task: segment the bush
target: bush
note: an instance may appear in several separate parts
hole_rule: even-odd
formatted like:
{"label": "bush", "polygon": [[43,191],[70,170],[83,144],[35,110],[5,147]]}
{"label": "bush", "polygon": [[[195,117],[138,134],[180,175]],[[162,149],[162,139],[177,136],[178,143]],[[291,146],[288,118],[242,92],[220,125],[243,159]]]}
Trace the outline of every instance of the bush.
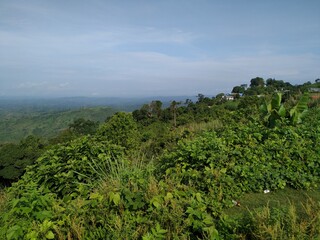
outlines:
{"label": "bush", "polygon": [[35,165],[28,167],[26,173],[18,183],[11,189],[13,190],[20,185],[22,186],[30,181],[34,182],[40,186],[44,186],[56,194],[60,197],[73,197],[79,194],[86,189],[88,184],[92,184],[101,179],[99,171],[108,171],[108,162],[117,160],[123,158],[123,149],[106,141],[98,141],[94,138],[88,137],[83,137],[63,145],[58,145],[44,153],[36,162]]}
{"label": "bush", "polygon": [[98,130],[98,135],[104,138],[112,143],[123,147],[128,150],[132,150],[137,148],[140,142],[140,134],[137,125],[132,116],[132,114],[122,112],[118,112],[103,124],[102,124]]}

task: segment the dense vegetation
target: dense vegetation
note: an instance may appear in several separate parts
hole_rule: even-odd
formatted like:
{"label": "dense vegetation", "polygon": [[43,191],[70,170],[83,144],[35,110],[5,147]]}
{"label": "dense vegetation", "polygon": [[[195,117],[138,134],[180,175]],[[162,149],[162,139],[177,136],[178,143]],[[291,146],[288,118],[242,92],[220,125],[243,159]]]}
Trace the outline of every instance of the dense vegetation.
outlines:
{"label": "dense vegetation", "polygon": [[44,138],[53,138],[60,132],[65,129],[76,119],[82,118],[87,120],[103,122],[108,117],[115,113],[118,110],[108,107],[90,107],[92,108],[70,109],[55,109],[51,110],[40,108],[30,108],[20,109],[20,108],[12,110],[12,108],[0,108],[0,143],[12,142],[16,143],[20,140],[29,136],[29,135],[33,135]]}
{"label": "dense vegetation", "polygon": [[[2,109],[0,112],[0,189],[3,185],[7,186],[12,182],[17,180],[25,171],[26,166],[32,165],[39,156],[53,145],[64,142],[69,141],[82,135],[91,134],[95,133],[99,125],[99,122],[103,122],[106,118],[112,116],[117,110],[104,107],[93,107],[91,108],[83,108],[75,110],[55,110],[50,111],[43,109],[17,109],[13,111],[8,109]],[[12,140],[11,143],[7,141]],[[19,142],[16,141],[20,138]]]}
{"label": "dense vegetation", "polygon": [[[319,100],[311,100],[310,95],[300,93],[301,85],[291,95],[283,85],[281,91],[260,97],[248,95],[240,97],[233,101],[228,101],[221,95],[211,98],[198,94],[198,101],[172,102],[168,108],[164,108],[161,101],[153,101],[130,113],[118,112],[98,127],[93,121],[78,120],[69,125],[67,137],[60,136],[45,147],[32,165],[28,166],[23,176],[4,191],[0,196],[0,239],[216,239],[318,239],[320,235],[320,198],[318,194],[304,202],[303,208],[290,202],[280,206],[267,205],[237,213],[229,211],[240,206],[239,200],[247,195],[271,193],[284,189],[319,190],[320,168],[320,117]],[[250,88],[268,88],[258,79]],[[34,155],[29,156],[26,148],[25,159],[35,159]],[[28,139],[34,143],[38,139]]]}

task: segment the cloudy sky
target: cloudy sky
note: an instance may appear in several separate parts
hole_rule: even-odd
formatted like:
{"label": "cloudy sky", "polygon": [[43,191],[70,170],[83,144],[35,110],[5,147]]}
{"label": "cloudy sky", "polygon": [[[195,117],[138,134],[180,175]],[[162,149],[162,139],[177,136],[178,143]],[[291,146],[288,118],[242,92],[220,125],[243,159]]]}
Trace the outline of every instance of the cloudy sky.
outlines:
{"label": "cloudy sky", "polygon": [[279,79],[296,84],[313,81],[320,76],[320,0],[314,0],[191,0],[46,0],[0,0],[0,96],[135,96],[196,95],[200,93],[211,95],[222,92],[230,92],[233,86],[249,82],[256,76]]}

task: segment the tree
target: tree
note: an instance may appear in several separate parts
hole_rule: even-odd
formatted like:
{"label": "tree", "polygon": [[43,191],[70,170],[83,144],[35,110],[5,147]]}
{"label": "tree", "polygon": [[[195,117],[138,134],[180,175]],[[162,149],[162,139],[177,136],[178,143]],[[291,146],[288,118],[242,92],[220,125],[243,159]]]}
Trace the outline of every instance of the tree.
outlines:
{"label": "tree", "polygon": [[70,124],[69,125],[69,129],[73,131],[77,134],[81,135],[94,134],[96,131],[100,123],[89,120],[86,120],[82,118],[80,118],[75,120],[74,121],[74,122]]}
{"label": "tree", "polygon": [[251,79],[250,83],[250,87],[264,87],[265,83],[263,78],[259,77],[258,77]]}
{"label": "tree", "polygon": [[284,90],[286,88],[290,87],[291,85],[290,83],[286,83],[282,80],[277,80],[269,78],[269,79],[266,80],[266,86],[269,87],[273,87],[275,89],[280,90]]}
{"label": "tree", "polygon": [[45,145],[40,138],[32,135],[31,135],[26,138],[21,140],[19,144],[12,144],[14,143],[5,144],[0,147],[0,180],[4,185],[8,185],[14,181],[18,180],[25,171],[26,167],[33,164],[35,161],[41,154],[44,150]]}
{"label": "tree", "polygon": [[158,100],[154,100],[156,101],[152,101],[150,104],[150,110],[152,115],[158,117],[156,118],[160,118],[162,110],[162,102]]}
{"label": "tree", "polygon": [[181,102],[172,101],[170,107],[171,113],[172,111],[173,119],[173,124],[175,128],[177,125],[177,120],[176,122],[177,114],[177,107],[180,103],[181,105]]}
{"label": "tree", "polygon": [[78,135],[73,131],[68,128],[61,131],[59,133],[56,137],[50,139],[49,142],[50,145],[54,145],[62,143],[70,142],[70,141],[75,139],[80,136]]}
{"label": "tree", "polygon": [[110,118],[107,122],[100,126],[98,130],[98,135],[102,136],[108,140],[112,143],[124,147],[128,150],[134,149],[138,146],[140,139],[140,134],[138,130],[137,124],[130,113],[118,112]]}
{"label": "tree", "polygon": [[198,102],[202,102],[204,100],[205,96],[203,94],[199,93],[197,96],[198,100]]}
{"label": "tree", "polygon": [[150,109],[148,104],[144,104],[141,108],[134,111],[132,113],[133,118],[138,122],[141,123],[143,122],[145,126],[147,124],[145,123],[149,121],[147,120],[151,117],[150,113]]}
{"label": "tree", "polygon": [[232,91],[232,93],[244,93],[245,89],[244,87],[239,86],[235,86]]}
{"label": "tree", "polygon": [[263,98],[259,98],[255,95],[251,95],[253,96],[245,96],[241,98],[240,98],[238,106],[239,110],[240,109],[249,115],[253,115],[253,113],[257,111],[259,107],[262,103]]}
{"label": "tree", "polygon": [[221,93],[217,94],[215,98],[218,100],[221,100],[223,98],[225,94],[224,93]]}

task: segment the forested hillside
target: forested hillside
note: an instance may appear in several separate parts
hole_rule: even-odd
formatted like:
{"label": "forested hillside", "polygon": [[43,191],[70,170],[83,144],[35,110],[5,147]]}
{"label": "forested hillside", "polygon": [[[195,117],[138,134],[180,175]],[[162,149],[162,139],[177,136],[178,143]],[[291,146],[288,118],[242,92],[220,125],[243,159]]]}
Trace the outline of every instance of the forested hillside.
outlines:
{"label": "forested hillside", "polygon": [[30,135],[33,135],[47,139],[51,138],[57,135],[76,119],[82,118],[85,119],[102,122],[116,112],[118,110],[107,107],[92,107],[90,108],[84,108],[55,110],[55,108],[21,108],[11,109],[13,108],[0,109],[0,143],[11,142],[17,142]]}
{"label": "forested hillside", "polygon": [[[19,143],[24,155],[15,157],[13,150],[0,160],[2,171],[7,159],[19,159],[18,163],[13,163],[10,169],[26,168],[0,196],[0,239],[214,239],[318,239],[320,235],[320,196],[319,192],[320,174],[320,100],[312,97],[308,90],[309,83],[300,86],[284,85],[279,81],[269,82],[269,86],[253,79],[249,88],[234,94],[234,100],[230,100],[223,94],[210,98],[199,93],[197,100],[174,101],[167,107],[159,100],[154,100],[131,113],[119,111],[98,126],[94,121],[83,119],[73,121],[65,132],[43,145],[35,138],[30,137]],[[282,192],[288,193],[281,200],[281,204],[274,203]]]}

